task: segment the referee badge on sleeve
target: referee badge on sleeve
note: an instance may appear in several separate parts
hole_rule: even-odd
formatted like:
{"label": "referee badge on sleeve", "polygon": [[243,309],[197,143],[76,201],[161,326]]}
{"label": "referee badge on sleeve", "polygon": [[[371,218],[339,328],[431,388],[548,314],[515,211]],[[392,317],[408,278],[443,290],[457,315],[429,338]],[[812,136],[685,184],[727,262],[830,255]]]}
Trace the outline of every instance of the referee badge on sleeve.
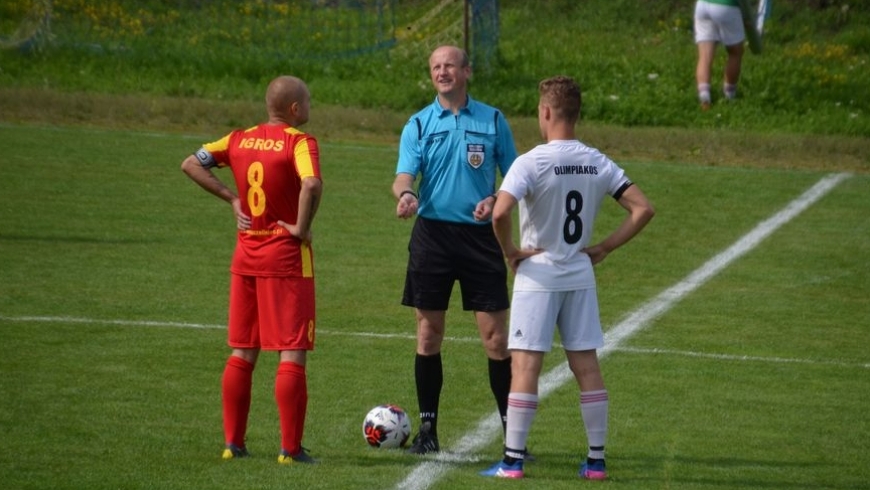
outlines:
{"label": "referee badge on sleeve", "polygon": [[473,168],[477,168],[481,166],[484,162],[485,156],[485,146],[482,144],[473,144],[469,143],[467,146],[467,161]]}

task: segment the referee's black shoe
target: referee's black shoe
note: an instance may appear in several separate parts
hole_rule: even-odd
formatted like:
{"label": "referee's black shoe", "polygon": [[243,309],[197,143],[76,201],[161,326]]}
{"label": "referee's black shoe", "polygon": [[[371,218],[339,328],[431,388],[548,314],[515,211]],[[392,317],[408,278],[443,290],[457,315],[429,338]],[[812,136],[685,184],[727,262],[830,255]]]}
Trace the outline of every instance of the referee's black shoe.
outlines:
{"label": "referee's black shoe", "polygon": [[407,449],[407,453],[421,455],[440,451],[439,443],[437,437],[431,433],[431,424],[427,421],[422,424],[419,431],[412,441],[411,447]]}

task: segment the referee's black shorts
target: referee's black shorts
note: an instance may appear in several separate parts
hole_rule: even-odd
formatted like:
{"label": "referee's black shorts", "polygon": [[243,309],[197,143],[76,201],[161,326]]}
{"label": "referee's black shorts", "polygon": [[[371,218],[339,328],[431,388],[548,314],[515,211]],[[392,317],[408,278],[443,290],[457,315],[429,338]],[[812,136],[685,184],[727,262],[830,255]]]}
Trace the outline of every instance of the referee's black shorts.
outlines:
{"label": "referee's black shorts", "polygon": [[508,309],[507,270],[500,247],[495,237],[491,224],[480,225],[452,223],[417,217],[409,244],[409,258],[402,304],[420,309],[442,311],[447,310],[454,282],[459,280],[464,310],[494,312]]}

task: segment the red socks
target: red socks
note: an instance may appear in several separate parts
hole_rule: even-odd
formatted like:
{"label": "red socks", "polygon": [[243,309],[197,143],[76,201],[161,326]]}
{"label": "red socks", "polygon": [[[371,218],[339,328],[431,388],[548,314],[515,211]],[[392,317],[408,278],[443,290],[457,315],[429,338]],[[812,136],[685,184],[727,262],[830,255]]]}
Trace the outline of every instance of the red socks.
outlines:
{"label": "red socks", "polygon": [[[282,449],[289,455],[296,455],[300,453],[308,398],[305,367],[292,362],[281,362],[278,367],[275,384],[275,395],[280,421]],[[226,364],[222,379],[222,398],[224,431],[226,444],[244,448],[247,425],[251,401],[252,379],[254,365],[236,356],[230,356]]]}
{"label": "red socks", "polygon": [[237,356],[230,356],[226,364],[222,379],[222,395],[223,421],[226,445],[232,444],[238,448],[244,448],[248,416],[251,402],[252,377],[254,365]]}
{"label": "red socks", "polygon": [[278,367],[275,385],[275,395],[280,420],[282,447],[286,454],[293,456],[300,454],[307,407],[308,396],[305,367],[292,362],[281,362]]}

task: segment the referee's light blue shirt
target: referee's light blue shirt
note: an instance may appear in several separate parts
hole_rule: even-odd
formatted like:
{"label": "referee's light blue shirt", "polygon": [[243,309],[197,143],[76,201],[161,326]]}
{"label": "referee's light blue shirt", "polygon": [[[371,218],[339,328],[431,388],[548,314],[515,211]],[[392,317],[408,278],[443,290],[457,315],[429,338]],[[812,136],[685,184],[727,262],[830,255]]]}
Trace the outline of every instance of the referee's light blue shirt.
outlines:
{"label": "referee's light blue shirt", "polygon": [[430,219],[458,223],[483,224],[474,220],[473,212],[478,202],[496,191],[496,169],[504,176],[517,156],[514,140],[511,131],[503,114],[495,108],[467,97],[466,106],[456,115],[441,106],[436,97],[434,102],[410,118],[402,133],[396,174],[405,173],[420,178],[418,187],[419,201],[418,215]]}

